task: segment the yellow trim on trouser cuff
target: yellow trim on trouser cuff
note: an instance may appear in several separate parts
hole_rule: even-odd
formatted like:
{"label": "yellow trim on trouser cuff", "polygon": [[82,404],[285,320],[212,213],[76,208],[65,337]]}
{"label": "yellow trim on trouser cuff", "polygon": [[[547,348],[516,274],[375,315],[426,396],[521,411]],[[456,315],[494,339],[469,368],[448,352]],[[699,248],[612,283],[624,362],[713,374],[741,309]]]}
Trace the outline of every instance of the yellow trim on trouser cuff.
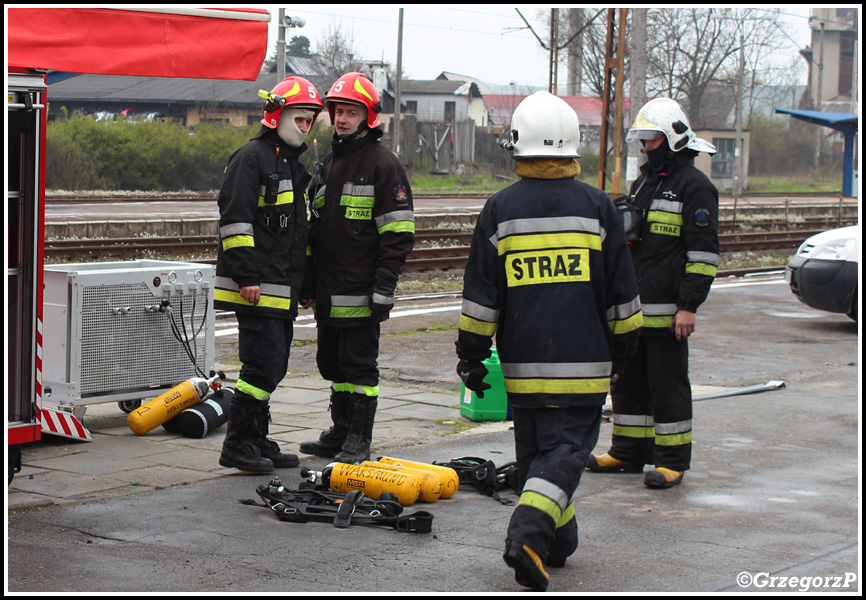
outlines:
{"label": "yellow trim on trouser cuff", "polygon": [[569,503],[569,504],[565,511],[563,511],[560,518],[556,524],[556,528],[559,528],[563,526],[568,524],[575,516],[574,506],[573,503]]}
{"label": "yellow trim on trouser cuff", "polygon": [[613,425],[613,435],[617,435],[619,436],[644,439],[655,437],[655,431],[653,426],[647,427],[626,426],[618,425]]}
{"label": "yellow trim on trouser cuff", "polygon": [[564,513],[559,507],[556,502],[545,496],[536,492],[527,491],[522,493],[518,502],[518,506],[522,505],[532,507],[546,514],[552,518],[557,524]]}
{"label": "yellow trim on trouser cuff", "polygon": [[258,400],[263,401],[269,399],[271,393],[252,385],[238,378],[235,388],[238,391],[246,394]]}
{"label": "yellow trim on trouser cuff", "polygon": [[655,435],[655,444],[661,446],[673,446],[690,444],[692,441],[692,432],[686,432],[684,433],[669,435]]}

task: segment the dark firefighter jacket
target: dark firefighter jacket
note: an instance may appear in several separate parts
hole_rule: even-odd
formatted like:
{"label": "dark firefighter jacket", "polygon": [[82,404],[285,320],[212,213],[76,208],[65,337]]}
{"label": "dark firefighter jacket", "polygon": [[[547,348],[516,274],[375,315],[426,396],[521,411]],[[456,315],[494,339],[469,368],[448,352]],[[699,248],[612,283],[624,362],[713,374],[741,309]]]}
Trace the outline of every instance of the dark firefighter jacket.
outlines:
{"label": "dark firefighter jacket", "polygon": [[464,279],[463,302],[456,350],[460,358],[482,360],[488,357],[494,333],[509,401],[520,407],[553,406],[563,407],[602,405],[609,390],[613,358],[627,358],[635,352],[642,321],[640,301],[623,228],[613,204],[606,194],[572,178],[552,179],[525,178],[495,194],[486,203],[477,222]]}
{"label": "dark firefighter jacket", "polygon": [[[297,303],[305,269],[305,257],[308,237],[304,191],[311,178],[297,158],[307,147],[291,148],[277,136],[275,131],[262,127],[259,133],[229,158],[218,200],[220,212],[219,229],[220,234],[215,289],[215,308],[279,318],[294,318],[297,314]],[[254,306],[240,297],[239,288],[260,285],[261,301]]]}
{"label": "dark firefighter jacket", "polygon": [[324,185],[316,191],[310,218],[310,249],[315,262],[314,279],[306,285],[303,297],[315,297],[314,311],[318,323],[333,326],[355,326],[372,324],[370,305],[377,269],[381,267],[398,275],[407,255],[414,247],[414,213],[411,189],[405,173],[397,158],[378,141],[383,130],[377,128],[367,131],[366,135],[348,140],[334,139],[331,152],[324,158]]}
{"label": "dark firefighter jacket", "polygon": [[632,258],[639,285],[644,321],[643,335],[675,335],[670,328],[672,318],[679,308],[695,313],[707,296],[719,265],[718,212],[718,192],[706,176],[693,165],[694,151],[685,150],[675,154],[665,173],[655,176],[645,163],[642,168],[642,175],[632,184],[632,193],[638,206],[646,207],[646,218],[641,228],[640,241],[632,246]]}

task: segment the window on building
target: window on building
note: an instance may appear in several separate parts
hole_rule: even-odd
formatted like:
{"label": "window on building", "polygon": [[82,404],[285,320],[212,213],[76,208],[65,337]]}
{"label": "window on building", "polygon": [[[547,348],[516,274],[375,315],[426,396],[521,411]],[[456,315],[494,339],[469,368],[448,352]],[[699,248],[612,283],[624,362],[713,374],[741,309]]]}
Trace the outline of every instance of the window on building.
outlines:
{"label": "window on building", "polygon": [[444,121],[454,121],[456,116],[456,102],[450,101],[446,101],[444,104]]}
{"label": "window on building", "polygon": [[417,101],[406,101],[406,114],[417,114]]}
{"label": "window on building", "polygon": [[734,138],[722,138],[714,137],[712,141],[717,150],[716,154],[712,156],[711,169],[712,178],[728,178],[733,177],[734,153]]}

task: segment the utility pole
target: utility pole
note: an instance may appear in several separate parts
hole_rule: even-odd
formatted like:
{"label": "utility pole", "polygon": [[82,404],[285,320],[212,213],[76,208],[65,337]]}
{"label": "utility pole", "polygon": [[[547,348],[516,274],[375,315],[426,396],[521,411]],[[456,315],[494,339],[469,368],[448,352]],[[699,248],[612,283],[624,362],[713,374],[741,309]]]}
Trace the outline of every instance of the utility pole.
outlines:
{"label": "utility pole", "polygon": [[[646,98],[646,77],[648,57],[647,52],[647,16],[648,10],[644,8],[633,8],[632,13],[632,25],[630,54],[631,60],[629,87],[630,102],[628,124],[633,124]],[[626,175],[626,191],[631,190],[631,183],[638,178],[639,168],[645,160],[645,156],[641,151],[640,143],[627,144]]]}
{"label": "utility pole", "polygon": [[285,72],[286,68],[285,59],[285,48],[286,44],[285,35],[285,8],[280,8],[278,12],[278,29],[277,52],[277,83],[282,82],[285,78]]}
{"label": "utility pole", "polygon": [[556,96],[558,84],[557,77],[558,64],[557,41],[557,15],[558,9],[552,7],[550,19],[550,34],[549,43],[550,47],[549,70],[549,87],[548,91]]}
{"label": "utility pole", "polygon": [[[626,9],[609,8],[608,13],[608,28],[606,44],[605,73],[602,102],[602,119],[599,152],[599,189],[605,190],[605,180],[609,178],[612,184],[612,193],[615,198],[619,193],[621,172],[622,120],[622,101],[625,43]],[[614,106],[614,135],[613,148],[608,152],[608,141],[611,117],[610,115],[612,102]],[[613,173],[609,172],[606,162],[607,155],[613,155],[614,163]],[[614,56],[614,35],[618,30],[617,39],[616,56]],[[614,91],[611,84],[611,77],[615,74]],[[618,11],[618,26],[615,18]]]}
{"label": "utility pole", "polygon": [[569,33],[574,39],[574,44],[568,44],[567,55],[567,72],[568,76],[567,89],[567,95],[580,95],[582,79],[583,36],[582,32],[584,25],[584,8],[568,8]]}
{"label": "utility pole", "polygon": [[402,56],[403,17],[403,8],[399,8],[398,29],[398,41],[396,74],[394,124],[394,138],[393,147],[395,155],[400,159],[400,136],[401,114],[401,100]]}

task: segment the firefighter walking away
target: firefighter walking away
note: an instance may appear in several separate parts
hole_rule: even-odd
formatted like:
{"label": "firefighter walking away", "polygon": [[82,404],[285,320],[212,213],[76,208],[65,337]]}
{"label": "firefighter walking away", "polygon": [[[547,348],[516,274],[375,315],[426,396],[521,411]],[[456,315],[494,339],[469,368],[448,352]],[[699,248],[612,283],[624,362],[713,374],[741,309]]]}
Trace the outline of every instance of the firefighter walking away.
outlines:
{"label": "firefighter walking away", "polygon": [[579,126],[577,114],[562,100],[546,92],[538,92],[523,100],[513,114],[510,139],[504,146],[513,150],[519,181],[490,197],[478,218],[464,277],[463,301],[457,343],[458,373],[468,388],[481,394],[489,385],[482,381],[487,371],[482,361],[490,356],[494,336],[513,416],[519,499],[508,526],[503,557],[519,584],[537,591],[546,591],[550,579],[545,567],[562,567],[578,547],[578,530],[573,499],[590,454],[598,438],[602,409],[612,376],[636,350],[642,319],[638,290],[623,227],[613,204],[605,193],[576,180],[580,170],[578,162]]}

